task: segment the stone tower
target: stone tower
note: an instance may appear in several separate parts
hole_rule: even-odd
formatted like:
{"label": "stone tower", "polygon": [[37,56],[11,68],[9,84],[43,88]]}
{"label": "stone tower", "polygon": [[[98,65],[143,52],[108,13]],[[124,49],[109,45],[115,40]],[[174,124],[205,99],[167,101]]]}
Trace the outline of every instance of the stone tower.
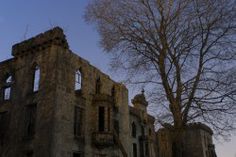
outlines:
{"label": "stone tower", "polygon": [[147,103],[144,93],[144,88],[141,93],[136,95],[132,100],[132,103],[134,107],[144,112],[147,112],[148,101]]}
{"label": "stone tower", "polygon": [[133,107],[129,106],[130,114],[130,121],[132,149],[132,156],[135,157],[152,157],[156,156],[156,150],[155,131],[154,126],[155,118],[151,116],[147,113],[147,109],[148,103],[146,100],[144,93],[143,89],[141,93],[136,95],[132,100]]}

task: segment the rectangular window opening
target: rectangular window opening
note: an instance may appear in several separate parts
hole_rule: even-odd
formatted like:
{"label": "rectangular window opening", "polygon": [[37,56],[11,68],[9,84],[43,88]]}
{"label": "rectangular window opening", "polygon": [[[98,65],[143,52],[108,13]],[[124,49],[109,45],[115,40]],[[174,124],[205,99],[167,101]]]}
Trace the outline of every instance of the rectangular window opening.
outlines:
{"label": "rectangular window opening", "polygon": [[83,157],[83,153],[81,152],[74,152],[73,155],[73,157]]}
{"label": "rectangular window opening", "polygon": [[110,120],[111,116],[110,117],[111,111],[110,106],[107,110],[108,113],[107,114],[108,118],[107,116],[107,121],[108,125],[107,123],[108,127],[108,131],[110,131],[110,124],[111,126],[110,122],[111,124]]}
{"label": "rectangular window opening", "polygon": [[0,112],[0,145],[3,145],[4,141],[5,134],[7,129],[8,119],[8,112]]}
{"label": "rectangular window opening", "polygon": [[135,143],[133,143],[133,157],[137,157],[137,144]]}
{"label": "rectangular window opening", "polygon": [[4,100],[10,100],[11,91],[11,87],[6,87],[4,90]]}
{"label": "rectangular window opening", "polygon": [[119,121],[115,119],[114,122],[114,129],[116,132],[118,136],[119,134]]}
{"label": "rectangular window opening", "polygon": [[143,141],[139,140],[139,145],[140,149],[139,147],[140,151],[140,157],[143,157],[144,155],[144,145]]}
{"label": "rectangular window opening", "polygon": [[27,152],[25,156],[26,157],[33,157],[34,153],[32,152]]}
{"label": "rectangular window opening", "polygon": [[105,108],[103,107],[99,107],[99,113],[98,117],[99,115],[98,120],[99,125],[98,128],[99,126],[99,131],[102,132],[106,131],[105,130]]}
{"label": "rectangular window opening", "polygon": [[76,106],[75,108],[74,119],[74,135],[77,136],[81,136],[83,131],[83,109],[79,107]]}
{"label": "rectangular window opening", "polygon": [[145,151],[146,157],[149,157],[149,144],[147,142],[145,145]]}
{"label": "rectangular window opening", "polygon": [[35,132],[36,119],[36,115],[37,105],[35,104],[31,105],[28,105],[26,108],[25,123],[26,127],[25,128],[26,132],[25,130],[25,137],[30,138],[32,138],[34,136]]}
{"label": "rectangular window opening", "polygon": [[40,71],[39,67],[36,67],[35,71],[34,72],[33,85],[33,92],[37,92],[39,90],[40,76]]}

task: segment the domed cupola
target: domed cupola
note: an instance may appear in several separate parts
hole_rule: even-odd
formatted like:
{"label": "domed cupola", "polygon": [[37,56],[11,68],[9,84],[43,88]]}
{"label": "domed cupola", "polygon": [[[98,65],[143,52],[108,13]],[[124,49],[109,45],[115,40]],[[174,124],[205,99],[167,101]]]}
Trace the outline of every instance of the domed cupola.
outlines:
{"label": "domed cupola", "polygon": [[144,93],[145,92],[143,89],[141,93],[136,95],[132,100],[132,104],[133,104],[135,108],[141,109],[145,111],[146,111],[146,107],[148,106],[148,102],[146,100]]}

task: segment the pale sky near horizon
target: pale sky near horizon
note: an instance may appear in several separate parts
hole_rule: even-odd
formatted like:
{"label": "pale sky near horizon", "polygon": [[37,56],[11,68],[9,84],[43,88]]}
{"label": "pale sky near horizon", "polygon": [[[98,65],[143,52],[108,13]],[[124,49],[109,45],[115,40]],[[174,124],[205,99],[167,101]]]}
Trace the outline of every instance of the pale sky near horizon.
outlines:
{"label": "pale sky near horizon", "polygon": [[[99,46],[99,37],[97,33],[93,27],[85,23],[83,18],[84,10],[87,4],[88,4],[88,0],[0,0],[0,62],[11,57],[11,46],[16,43],[36,35],[49,29],[54,26],[59,26],[63,28],[67,37],[68,42],[72,51],[77,53],[80,56],[84,58],[104,72],[108,74],[117,81],[119,81],[109,70],[109,58],[107,54],[105,54]],[[236,157],[236,136],[231,136],[231,142],[225,142],[222,144],[216,141],[216,149],[218,157]],[[134,95],[131,92],[130,95]]]}

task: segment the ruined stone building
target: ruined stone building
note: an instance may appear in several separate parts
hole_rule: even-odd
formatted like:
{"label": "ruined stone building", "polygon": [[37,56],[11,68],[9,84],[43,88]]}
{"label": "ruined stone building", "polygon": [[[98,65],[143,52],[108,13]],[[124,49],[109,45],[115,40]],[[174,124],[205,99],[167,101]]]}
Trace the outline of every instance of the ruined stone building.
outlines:
{"label": "ruined stone building", "polygon": [[[12,54],[13,58],[0,62],[0,157],[157,157],[170,157],[166,153],[172,154],[172,147],[169,132],[161,130],[156,134],[154,128],[154,118],[147,114],[147,109],[148,103],[145,98],[143,91],[132,99],[133,108],[128,105],[128,91],[125,86],[112,80],[105,74],[85,60],[71,52],[62,29],[57,27],[35,37],[17,44],[12,47]],[[204,140],[196,138],[200,135],[206,137],[211,139],[211,133],[208,129],[195,129],[196,134],[187,132],[185,136],[193,136],[199,143],[199,151],[203,150]],[[188,144],[189,148],[196,145],[190,140]],[[199,155],[198,157],[211,157]]]}
{"label": "ruined stone building", "polygon": [[154,118],[147,114],[146,108],[147,104],[143,93],[139,94],[133,99],[134,107],[129,107],[128,102],[128,92],[125,86],[112,80],[105,74],[85,60],[71,52],[63,32],[59,27],[55,28],[28,40],[24,41],[13,46],[12,51],[13,58],[4,61],[0,63],[0,85],[1,89],[0,98],[0,156],[3,157],[102,157],[112,157],[127,156],[131,157],[146,156],[155,156],[155,143]]}

